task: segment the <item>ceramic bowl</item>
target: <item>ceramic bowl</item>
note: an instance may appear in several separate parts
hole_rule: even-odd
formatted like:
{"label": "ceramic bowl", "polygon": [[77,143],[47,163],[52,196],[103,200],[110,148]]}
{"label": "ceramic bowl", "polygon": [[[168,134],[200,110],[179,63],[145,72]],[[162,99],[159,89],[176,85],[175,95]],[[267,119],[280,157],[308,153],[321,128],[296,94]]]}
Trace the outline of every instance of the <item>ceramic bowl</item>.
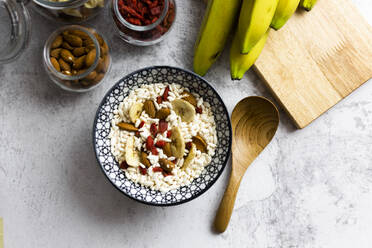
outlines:
{"label": "ceramic bowl", "polygon": [[[111,88],[104,97],[98,108],[94,122],[93,133],[93,140],[96,157],[101,169],[111,183],[120,191],[125,195],[135,200],[146,204],[160,206],[168,206],[181,204],[196,198],[209,189],[216,181],[224,170],[230,154],[232,141],[232,133],[229,115],[224,102],[214,88],[204,79],[190,71],[178,68],[166,66],[155,66],[136,71],[124,77]],[[191,92],[195,92],[202,96],[204,100],[210,103],[215,120],[218,142],[215,153],[210,164],[205,167],[201,175],[193,180],[191,184],[166,192],[155,191],[135,183],[126,178],[124,171],[120,170],[117,162],[111,152],[109,135],[111,126],[111,121],[114,116],[113,112],[123,100],[132,90],[137,88],[144,84],[153,84],[155,83],[176,83],[188,88]]]}

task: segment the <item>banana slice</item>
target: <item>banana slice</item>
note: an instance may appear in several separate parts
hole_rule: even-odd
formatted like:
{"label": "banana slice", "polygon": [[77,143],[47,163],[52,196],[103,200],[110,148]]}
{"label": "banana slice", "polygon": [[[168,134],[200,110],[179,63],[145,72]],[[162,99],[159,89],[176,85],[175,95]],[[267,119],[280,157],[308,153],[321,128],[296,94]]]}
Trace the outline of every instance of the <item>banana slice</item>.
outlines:
{"label": "banana slice", "polygon": [[136,103],[132,104],[132,105],[129,110],[129,116],[132,123],[135,123],[136,121],[140,116],[143,110],[143,104],[141,103]]}
{"label": "banana slice", "polygon": [[176,114],[180,116],[182,121],[187,122],[191,122],[194,120],[195,114],[195,109],[193,105],[186,101],[181,99],[177,99],[173,101],[171,103]]}
{"label": "banana slice", "polygon": [[196,148],[195,144],[192,144],[192,146],[187,156],[184,160],[184,162],[182,168],[184,170],[189,166],[195,157],[196,155]]}
{"label": "banana slice", "polygon": [[172,128],[171,143],[171,152],[174,157],[178,158],[182,158],[184,154],[185,148],[185,143],[180,131],[178,127],[174,127]]}
{"label": "banana slice", "polygon": [[128,165],[133,167],[137,167],[139,166],[140,158],[138,153],[135,148],[134,143],[134,137],[132,136],[127,139],[127,141],[125,151],[125,159]]}

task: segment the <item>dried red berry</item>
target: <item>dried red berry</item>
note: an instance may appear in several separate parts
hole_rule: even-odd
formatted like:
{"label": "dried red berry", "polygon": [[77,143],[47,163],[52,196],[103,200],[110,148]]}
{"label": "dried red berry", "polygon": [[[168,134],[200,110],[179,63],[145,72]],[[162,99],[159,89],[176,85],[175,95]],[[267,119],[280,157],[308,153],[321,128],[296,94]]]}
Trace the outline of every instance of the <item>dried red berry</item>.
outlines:
{"label": "dried red berry", "polygon": [[155,146],[160,148],[165,147],[163,146],[167,143],[163,140],[160,140],[156,142]]}
{"label": "dried red berry", "polygon": [[164,177],[170,176],[174,175],[170,172],[167,172],[163,171],[163,173],[162,173]]}
{"label": "dried red berry", "polygon": [[154,141],[152,137],[150,136],[148,136],[146,142],[146,148],[148,151],[152,151],[150,150],[152,149],[154,145]]}
{"label": "dried red berry", "polygon": [[162,97],[160,96],[158,96],[156,102],[159,104],[163,103],[162,102]]}
{"label": "dried red berry", "polygon": [[159,123],[159,132],[161,133],[165,132],[168,128],[168,123],[164,120],[160,120]]}
{"label": "dried red berry", "polygon": [[139,170],[142,175],[146,175],[147,173],[147,169],[140,166],[139,165]]}
{"label": "dried red berry", "polygon": [[169,130],[167,132],[167,138],[170,138],[172,134],[172,132],[173,131]]}
{"label": "dried red berry", "polygon": [[161,13],[161,9],[159,5],[158,7],[151,8],[150,11],[152,15],[159,15]]}
{"label": "dried red berry", "polygon": [[153,136],[155,136],[156,135],[158,130],[157,127],[156,123],[152,123],[150,127],[150,131]]}
{"label": "dried red berry", "polygon": [[159,154],[157,149],[154,147],[152,147],[151,152],[153,155],[158,155]]}
{"label": "dried red berry", "polygon": [[189,151],[192,147],[192,142],[188,142],[187,144],[186,142],[186,147]]}
{"label": "dried red berry", "polygon": [[139,14],[135,11],[137,10],[132,9],[131,7],[123,6],[124,13],[125,12],[126,12],[134,17],[139,19],[143,19],[143,17]]}
{"label": "dried red berry", "polygon": [[136,131],[135,134],[136,137],[140,137],[140,132],[138,131]]}
{"label": "dried red berry", "polygon": [[169,87],[168,85],[165,89],[162,97],[163,101],[167,101],[168,99],[169,91]]}
{"label": "dried red berry", "polygon": [[195,108],[196,112],[197,113],[202,114],[202,112],[203,112],[201,107],[197,107]]}
{"label": "dried red berry", "polygon": [[138,127],[139,129],[143,127],[145,123],[146,122],[142,121],[141,122]]}
{"label": "dried red berry", "polygon": [[130,166],[125,162],[127,161],[123,161],[120,165],[120,167],[119,165],[120,169],[123,169],[124,170],[128,168]]}
{"label": "dried red berry", "polygon": [[141,26],[141,21],[139,19],[135,18],[128,18],[128,22],[129,22],[134,25]]}
{"label": "dried red berry", "polygon": [[160,167],[153,167],[152,171],[153,169],[153,172],[163,172],[163,169]]}

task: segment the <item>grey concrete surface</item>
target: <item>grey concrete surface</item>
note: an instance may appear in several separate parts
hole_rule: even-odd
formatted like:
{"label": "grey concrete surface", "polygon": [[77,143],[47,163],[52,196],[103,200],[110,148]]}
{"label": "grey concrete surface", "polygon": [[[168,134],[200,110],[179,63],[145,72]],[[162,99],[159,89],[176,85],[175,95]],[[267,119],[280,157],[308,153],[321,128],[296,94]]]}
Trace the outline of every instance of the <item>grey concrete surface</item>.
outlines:
{"label": "grey concrete surface", "polygon": [[[33,29],[31,45],[18,61],[0,67],[0,215],[4,220],[5,248],[52,247],[224,247],[247,247],[266,248],[289,247],[312,248],[351,247],[366,248],[372,245],[372,99],[372,82],[367,83],[303,130],[297,130],[282,109],[280,126],[274,140],[248,170],[243,180],[229,228],[223,235],[216,235],[210,230],[213,218],[226,184],[230,169],[230,164],[215,185],[199,198],[180,206],[165,208],[159,208],[143,205],[126,198],[111,185],[99,169],[94,156],[92,145],[92,126],[96,109],[106,91],[123,76],[142,67],[154,65],[170,65],[192,69],[193,46],[205,8],[199,0],[178,1],[178,15],[174,29],[168,38],[159,45],[145,48],[127,45],[116,36],[107,11],[87,24],[95,27],[109,39],[114,64],[107,81],[94,91],[84,94],[73,94],[62,91],[49,81],[41,65],[41,53],[44,42],[57,25],[32,12]],[[224,100],[230,112],[239,100],[248,95],[261,95],[272,98],[261,81],[251,71],[239,82],[232,82],[229,78],[228,56],[225,52],[206,77],[216,88]],[[372,25],[372,0],[354,0],[362,13]]]}

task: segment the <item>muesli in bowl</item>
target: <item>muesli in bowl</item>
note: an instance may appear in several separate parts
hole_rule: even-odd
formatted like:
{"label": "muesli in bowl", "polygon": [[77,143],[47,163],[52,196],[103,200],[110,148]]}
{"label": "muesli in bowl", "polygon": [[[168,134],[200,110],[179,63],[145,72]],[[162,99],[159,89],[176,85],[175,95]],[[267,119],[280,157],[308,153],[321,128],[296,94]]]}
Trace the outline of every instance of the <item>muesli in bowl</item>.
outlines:
{"label": "muesli in bowl", "polygon": [[101,169],[109,181],[123,194],[142,203],[158,206],[168,206],[181,204],[196,198],[208,190],[216,181],[223,171],[230,155],[232,140],[232,133],[229,115],[225,105],[218,93],[206,80],[192,72],[179,68],[167,66],[153,66],[136,71],[124,77],[111,88],[104,97],[97,110],[93,128],[93,141],[96,157]]}
{"label": "muesli in bowl", "polygon": [[112,121],[110,134],[111,144],[111,151],[125,173],[126,177],[139,184],[164,192],[190,184],[193,179],[199,176],[206,165],[210,163],[217,145],[216,126],[209,103],[203,101],[203,98],[196,93],[191,93],[189,89],[185,88],[178,84],[170,84],[158,83],[156,84],[143,85],[139,88],[132,91],[119,105],[114,111],[115,116]]}

